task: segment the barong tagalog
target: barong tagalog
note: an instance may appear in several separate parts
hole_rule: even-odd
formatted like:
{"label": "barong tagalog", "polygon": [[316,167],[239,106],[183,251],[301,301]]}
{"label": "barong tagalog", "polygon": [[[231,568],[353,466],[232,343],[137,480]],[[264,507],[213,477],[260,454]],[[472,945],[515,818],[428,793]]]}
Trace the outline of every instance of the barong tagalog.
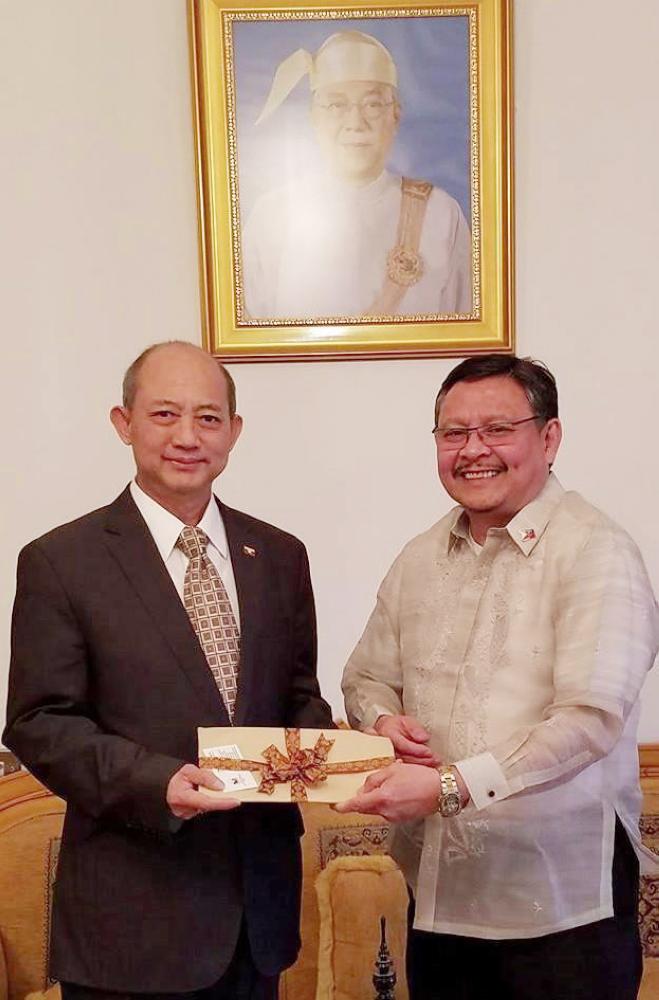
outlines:
{"label": "barong tagalog", "polygon": [[[213,796],[225,795],[249,802],[312,802],[337,803],[352,797],[359,790],[367,775],[395,761],[393,747],[389,739],[348,730],[325,730],[267,727],[198,728],[199,766],[221,772],[226,787],[223,791],[199,790]],[[226,780],[227,772],[250,773],[255,777],[255,787],[244,787],[249,783],[240,781],[240,787],[233,787]],[[216,749],[225,746],[238,749],[240,755],[217,756]]]}

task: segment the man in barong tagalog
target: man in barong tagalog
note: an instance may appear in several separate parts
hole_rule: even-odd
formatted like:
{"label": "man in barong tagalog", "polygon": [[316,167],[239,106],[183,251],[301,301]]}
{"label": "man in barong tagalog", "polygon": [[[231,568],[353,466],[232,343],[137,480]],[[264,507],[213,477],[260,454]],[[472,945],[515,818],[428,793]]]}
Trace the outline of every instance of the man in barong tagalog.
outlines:
{"label": "man in barong tagalog", "polygon": [[274,113],[306,74],[311,87],[311,121],[324,162],[324,170],[295,177],[295,181],[265,193],[256,202],[244,228],[242,247],[246,313],[253,319],[270,319],[470,313],[472,309],[471,231],[456,200],[427,181],[393,175],[384,168],[401,119],[397,68],[388,49],[372,36],[356,31],[345,31],[331,35],[313,56],[301,48],[279,65],[257,126]]}
{"label": "man in barong tagalog", "polygon": [[625,531],[574,491],[565,491],[552,471],[562,437],[555,378],[545,366],[528,358],[490,354],[466,359],[447,375],[436,398],[433,424],[439,479],[457,507],[405,546],[379,588],[375,608],[346,667],[343,684],[349,723],[391,738],[399,761],[367,777],[361,792],[336,810],[377,813],[396,824],[391,849],[411,888],[407,965],[410,1000],[481,1000],[636,1000],[641,979],[642,957],[638,923],[639,864],[650,875],[659,871],[658,861],[640,841],[641,802],[637,740],[641,687],[659,649],[659,612],[639,549]]}

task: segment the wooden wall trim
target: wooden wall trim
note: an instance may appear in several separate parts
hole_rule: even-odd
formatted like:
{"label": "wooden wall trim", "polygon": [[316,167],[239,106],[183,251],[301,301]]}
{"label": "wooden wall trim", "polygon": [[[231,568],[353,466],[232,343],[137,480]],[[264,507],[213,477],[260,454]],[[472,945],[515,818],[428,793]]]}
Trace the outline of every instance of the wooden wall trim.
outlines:
{"label": "wooden wall trim", "polygon": [[650,744],[639,744],[640,773],[642,779],[659,779],[659,743],[652,743]]}
{"label": "wooden wall trim", "polygon": [[648,796],[652,795],[653,799],[653,805],[659,794],[659,743],[640,743],[638,750],[638,755],[640,763],[641,773],[641,784],[646,800],[646,806],[649,801]]}

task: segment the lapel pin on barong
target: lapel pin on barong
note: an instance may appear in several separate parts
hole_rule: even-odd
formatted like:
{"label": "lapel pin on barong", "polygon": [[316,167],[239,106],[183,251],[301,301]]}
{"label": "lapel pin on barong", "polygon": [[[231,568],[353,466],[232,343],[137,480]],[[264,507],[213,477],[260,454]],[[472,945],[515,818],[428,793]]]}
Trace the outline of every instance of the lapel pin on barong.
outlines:
{"label": "lapel pin on barong", "polygon": [[521,532],[522,537],[522,541],[530,541],[536,539],[536,532],[532,529],[527,529]]}
{"label": "lapel pin on barong", "polygon": [[242,550],[244,554],[251,558],[255,558],[257,553],[255,548],[251,546],[247,545],[243,545]]}

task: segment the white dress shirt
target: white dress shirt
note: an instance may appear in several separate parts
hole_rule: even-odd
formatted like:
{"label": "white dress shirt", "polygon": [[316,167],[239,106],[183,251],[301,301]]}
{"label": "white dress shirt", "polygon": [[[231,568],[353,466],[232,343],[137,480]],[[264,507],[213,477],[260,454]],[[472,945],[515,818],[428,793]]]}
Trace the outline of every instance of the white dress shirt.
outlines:
{"label": "white dress shirt", "polygon": [[[246,309],[253,319],[361,316],[371,309],[382,291],[387,270],[387,253],[396,246],[401,203],[401,178],[384,171],[374,182],[361,186],[349,185],[328,174],[298,177],[294,183],[266,193],[256,202],[244,229],[242,243]],[[470,230],[458,203],[443,190],[434,186],[428,201],[418,250],[425,264],[421,278],[407,289],[395,313],[400,315],[468,313],[472,312],[472,255]]]}
{"label": "white dress shirt", "polygon": [[345,671],[344,689],[350,722],[362,728],[373,724],[378,715],[404,713],[415,717],[431,732],[430,747],[443,762],[456,764],[471,794],[471,803],[454,819],[435,816],[397,828],[392,849],[416,895],[416,926],[424,930],[495,939],[535,937],[612,916],[611,875],[616,812],[623,823],[644,865],[652,856],[640,844],[638,821],[641,807],[636,736],[640,688],[659,647],[659,613],[640,554],[628,534],[575,493],[566,493],[552,474],[542,492],[503,528],[490,529],[480,552],[470,545],[465,514],[459,507],[406,546],[380,587],[376,607]]}
{"label": "white dress shirt", "polygon": [[[175,544],[186,524],[151,498],[133,481],[130,485],[131,495],[150,532],[182,602],[183,598],[185,574],[189,559]],[[197,526],[205,532],[209,540],[207,555],[218,571],[227,592],[238,628],[240,628],[240,618],[237,592],[225,528],[216,499],[213,494],[202,517]]]}

